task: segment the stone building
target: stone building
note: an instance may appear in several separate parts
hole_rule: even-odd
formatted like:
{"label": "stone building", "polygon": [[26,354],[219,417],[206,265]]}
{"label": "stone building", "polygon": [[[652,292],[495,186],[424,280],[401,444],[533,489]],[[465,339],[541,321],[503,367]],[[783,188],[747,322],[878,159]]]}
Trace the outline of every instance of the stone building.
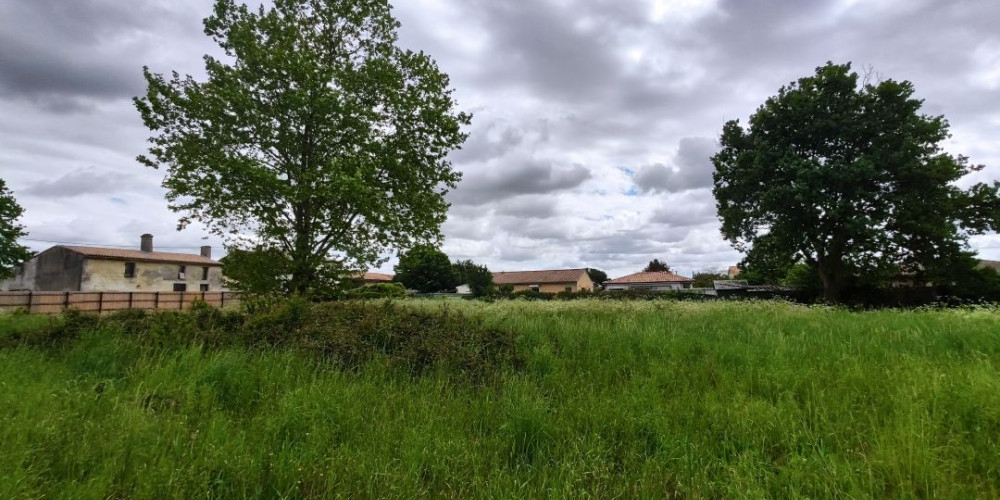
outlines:
{"label": "stone building", "polygon": [[13,278],[0,282],[0,290],[114,292],[149,291],[223,291],[222,264],[211,259],[211,246],[202,246],[200,254],[190,254],[153,251],[153,235],[143,234],[139,250],[79,246],[55,246],[40,253],[30,260],[17,267]]}

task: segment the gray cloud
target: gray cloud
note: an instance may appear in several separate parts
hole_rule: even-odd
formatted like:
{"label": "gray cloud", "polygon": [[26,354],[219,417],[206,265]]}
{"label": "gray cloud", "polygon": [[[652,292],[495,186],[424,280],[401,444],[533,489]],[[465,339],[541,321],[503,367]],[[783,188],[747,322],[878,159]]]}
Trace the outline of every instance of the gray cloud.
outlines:
{"label": "gray cloud", "polygon": [[559,214],[558,205],[558,200],[553,197],[520,197],[508,200],[500,204],[494,212],[498,215],[526,219],[546,219],[554,217]]}
{"label": "gray cloud", "polygon": [[135,176],[99,170],[95,168],[89,168],[72,171],[54,180],[45,180],[36,182],[30,185],[22,191],[24,194],[49,198],[67,198],[91,194],[109,194],[135,190],[138,181]]}
{"label": "gray cloud", "polygon": [[574,188],[591,178],[590,170],[578,165],[558,169],[548,162],[544,164],[528,164],[508,169],[500,167],[491,167],[488,171],[478,170],[467,174],[456,190],[451,193],[451,199],[455,204],[478,205],[522,194],[547,194]]}
{"label": "gray cloud", "polygon": [[[993,139],[1000,130],[1000,33],[995,29],[1000,3],[988,0],[952,2],[889,0],[883,2],[730,0],[702,4],[640,0],[541,0],[530,2],[479,0],[405,0],[393,8],[402,23],[401,40],[405,47],[427,51],[450,76],[459,105],[475,114],[468,143],[450,157],[466,177],[449,198],[453,205],[443,229],[446,247],[454,258],[470,258],[496,269],[592,266],[617,276],[638,270],[654,256],[686,270],[728,266],[740,258],[720,237],[709,187],[714,141],[726,120],[747,117],[782,85],[808,74],[827,61],[854,61],[856,70],[869,66],[887,78],[912,80],[929,114],[945,114],[955,134],[946,149],[988,166],[974,178],[984,182],[1000,178],[1000,147]],[[0,170],[27,210],[25,222],[33,236],[132,245],[138,232],[154,231],[159,245],[196,245],[205,234],[196,229],[175,233],[176,215],[166,210],[158,172],[143,169],[134,162],[148,136],[128,98],[143,91],[140,68],[147,64],[156,72],[175,70],[201,78],[202,54],[219,52],[202,33],[201,19],[211,11],[210,0],[13,0],[0,3]],[[1000,259],[1000,236],[986,235],[972,240],[986,258]]]}
{"label": "gray cloud", "polygon": [[710,159],[718,149],[714,139],[696,138],[687,138],[680,139],[680,147],[674,161],[675,167],[671,168],[662,164],[647,165],[640,168],[635,176],[635,181],[639,189],[645,192],[675,192],[712,186],[712,173],[714,169]]}
{"label": "gray cloud", "polygon": [[151,50],[149,33],[165,28],[178,31],[177,35],[197,33],[199,26],[187,26],[183,21],[197,21],[197,17],[179,15],[165,5],[143,0],[120,2],[109,0],[34,0],[30,2],[6,2],[0,5],[0,93],[35,101],[55,112],[73,112],[87,106],[79,99],[92,98],[100,99],[127,98],[143,91],[141,66],[152,61],[143,61],[143,53]]}

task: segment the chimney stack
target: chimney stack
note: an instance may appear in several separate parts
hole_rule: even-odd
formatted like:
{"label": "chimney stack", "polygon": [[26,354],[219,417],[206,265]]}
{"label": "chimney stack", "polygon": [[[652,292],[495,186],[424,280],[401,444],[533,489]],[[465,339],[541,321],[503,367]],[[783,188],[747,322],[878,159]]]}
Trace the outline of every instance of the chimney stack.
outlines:
{"label": "chimney stack", "polygon": [[147,233],[142,235],[141,234],[141,239],[140,250],[144,252],[153,252],[153,235]]}
{"label": "chimney stack", "polygon": [[201,256],[205,257],[206,258],[211,259],[212,247],[210,246],[201,246],[200,252]]}

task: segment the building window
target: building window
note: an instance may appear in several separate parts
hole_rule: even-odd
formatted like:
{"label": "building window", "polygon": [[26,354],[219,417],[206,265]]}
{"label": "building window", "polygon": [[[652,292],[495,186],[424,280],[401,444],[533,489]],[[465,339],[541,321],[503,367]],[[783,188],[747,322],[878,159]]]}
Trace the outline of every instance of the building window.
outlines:
{"label": "building window", "polygon": [[571,293],[572,291],[572,287],[570,286],[566,286],[568,287],[565,287],[564,291],[567,292]]}
{"label": "building window", "polygon": [[529,289],[534,292],[539,292],[540,290],[540,286],[538,285],[531,285],[530,284]]}
{"label": "building window", "polygon": [[173,291],[176,292],[186,292],[188,286],[184,283],[176,283],[174,284],[173,285]]}
{"label": "building window", "polygon": [[181,280],[185,280],[186,278],[186,267],[182,265],[178,267],[178,277],[177,279]]}
{"label": "building window", "polygon": [[200,291],[204,292],[209,291],[209,285],[207,284],[200,284]]}
{"label": "building window", "polygon": [[202,267],[202,275],[201,279],[204,280],[208,280],[209,278],[209,267]]}
{"label": "building window", "polygon": [[133,262],[125,262],[124,278],[131,278],[135,277],[136,269],[136,264]]}

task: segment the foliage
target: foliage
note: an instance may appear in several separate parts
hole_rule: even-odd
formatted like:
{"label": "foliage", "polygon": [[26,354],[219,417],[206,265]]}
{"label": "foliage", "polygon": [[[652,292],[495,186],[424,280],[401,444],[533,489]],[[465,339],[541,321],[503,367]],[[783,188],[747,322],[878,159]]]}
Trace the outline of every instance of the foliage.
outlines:
{"label": "foliage", "polygon": [[402,284],[394,282],[389,283],[376,283],[364,285],[347,291],[346,298],[351,299],[382,299],[401,298],[406,295],[406,290]]}
{"label": "foliage", "polygon": [[457,277],[456,283],[468,285],[472,296],[477,298],[493,296],[497,294],[497,290],[493,282],[493,275],[485,265],[477,265],[471,260],[457,261],[453,266]]}
{"label": "foliage", "polygon": [[[487,384],[469,384],[461,370],[445,364],[414,377],[402,363],[403,353],[421,351],[392,344],[395,362],[380,354],[340,370],[318,349],[213,345],[124,332],[108,321],[57,347],[0,348],[1,414],[0,493],[5,498],[456,498],[1000,498],[1000,390],[1000,317],[995,309],[853,312],[834,308],[755,303],[448,301],[412,301],[385,309],[371,303],[357,314],[358,324],[375,325],[385,313],[393,319],[370,331],[396,332],[414,322],[403,309],[471,320],[461,327],[517,327],[517,368],[500,368]],[[185,313],[170,323],[149,315],[146,332],[195,320]],[[38,318],[0,316],[0,336],[19,326],[10,323]],[[333,324],[356,323],[339,314]]]}
{"label": "foliage", "polygon": [[385,0],[275,0],[270,7],[253,10],[232,0],[216,0],[213,14],[205,20],[205,32],[226,52],[226,60],[205,56],[206,82],[174,74],[169,80],[144,68],[148,92],[134,101],[146,126],[153,132],[149,154],[138,161],[152,168],[167,167],[164,183],[171,209],[182,214],[180,227],[197,220],[228,240],[230,246],[244,248],[247,234],[253,234],[253,246],[287,256],[291,266],[288,290],[302,294],[324,285],[323,266],[335,257],[340,267],[366,268],[390,248],[407,248],[414,242],[438,239],[448,206],[443,195],[461,179],[447,158],[466,138],[460,127],[470,124],[470,115],[456,111],[448,78],[427,55],[397,47],[398,24]]}
{"label": "foliage", "polygon": [[433,293],[452,290],[459,284],[457,275],[447,255],[435,247],[428,245],[417,245],[399,256],[399,263],[394,267],[396,281],[403,284],[407,288],[423,293]]}
{"label": "foliage", "polygon": [[730,279],[728,275],[714,270],[704,271],[693,274],[693,280],[692,287],[697,288],[714,288],[714,281],[719,280],[728,280]]}
{"label": "foliage", "polygon": [[666,262],[662,262],[655,258],[643,269],[643,272],[673,272],[673,270],[668,266]]}
{"label": "foliage", "polygon": [[286,293],[290,291],[288,282],[292,265],[291,261],[284,253],[277,249],[258,248],[249,250],[230,248],[227,253],[220,261],[223,265],[223,271],[228,288],[255,294]]}
{"label": "foliage", "polygon": [[607,274],[603,271],[598,269],[592,268],[587,268],[586,271],[590,279],[594,282],[595,286],[602,287],[604,282],[608,280]]}
{"label": "foliage", "polygon": [[722,150],[714,156],[714,189],[724,236],[741,252],[761,247],[766,254],[747,259],[788,266],[801,261],[816,269],[822,282],[826,300],[840,300],[842,291],[862,278],[868,282],[886,282],[902,268],[927,282],[947,279],[948,269],[965,256],[968,236],[996,228],[1000,218],[1000,183],[975,185],[964,191],[954,182],[981,167],[968,164],[967,158],[944,153],[940,145],[949,135],[945,118],[920,115],[922,101],[913,98],[914,88],[908,81],[858,82],[859,76],[846,65],[826,64],[811,75],[783,87],[752,115],[746,130],[735,120],[725,124],[721,137]]}
{"label": "foliage", "polygon": [[18,223],[24,212],[23,208],[17,203],[11,191],[7,188],[4,180],[0,178],[0,280],[12,276],[13,267],[28,260],[32,257],[32,252],[26,247],[17,243],[18,239],[27,236],[24,226]]}

